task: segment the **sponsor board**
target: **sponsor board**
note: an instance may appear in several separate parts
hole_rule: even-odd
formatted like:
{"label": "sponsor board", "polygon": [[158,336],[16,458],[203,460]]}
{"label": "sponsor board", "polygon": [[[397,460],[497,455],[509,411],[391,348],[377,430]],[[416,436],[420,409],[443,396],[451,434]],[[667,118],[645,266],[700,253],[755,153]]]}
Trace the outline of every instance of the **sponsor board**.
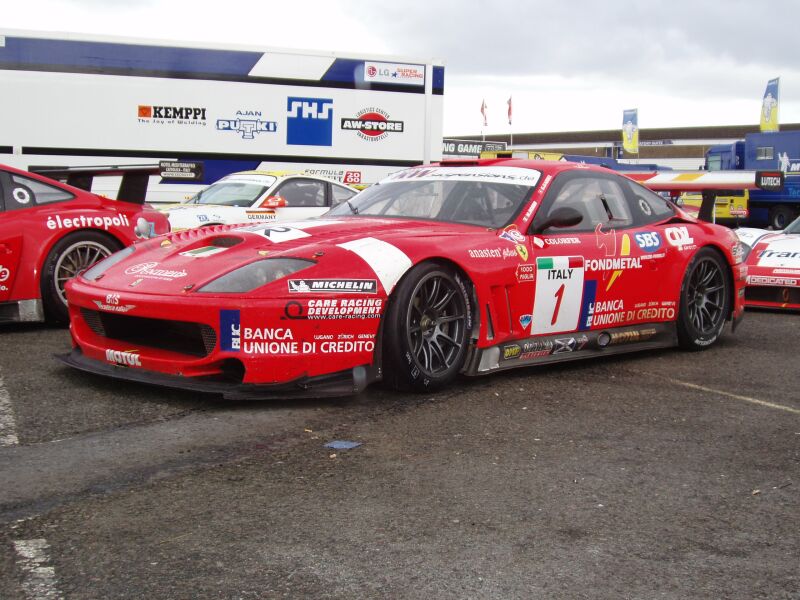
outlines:
{"label": "sponsor board", "polygon": [[553,340],[554,347],[551,353],[555,354],[578,351],[583,349],[588,344],[589,338],[585,334],[578,337],[558,338]]}
{"label": "sponsor board", "polygon": [[484,248],[480,249],[469,249],[468,254],[470,258],[502,258],[503,256],[502,250],[498,248]]}
{"label": "sponsor board", "polygon": [[499,236],[499,238],[510,242],[516,244],[521,244],[525,242],[525,237],[518,229],[516,225],[510,225],[502,230]]}
{"label": "sponsor board", "polygon": [[262,120],[263,115],[261,111],[245,110],[240,110],[236,112],[234,117],[229,119],[217,119],[216,124],[216,129],[220,131],[228,131],[240,134],[241,138],[251,140],[256,138],[256,134],[277,132],[278,128],[277,121]]}
{"label": "sponsor board", "polygon": [[119,366],[132,367],[140,367],[142,366],[138,350],[118,351],[116,350],[106,349],[105,354],[106,360],[111,363]]}
{"label": "sponsor board", "polygon": [[669,244],[681,250],[690,250],[696,248],[694,240],[689,231],[688,227],[684,226],[680,226],[676,227],[667,227],[665,230],[665,235]]}
{"label": "sponsor board", "polygon": [[93,303],[100,309],[108,312],[125,313],[135,308],[135,305],[125,305],[120,303],[120,294],[107,294],[103,300],[93,300]]}
{"label": "sponsor board", "polygon": [[287,133],[286,144],[291,145],[322,146],[332,146],[333,110],[333,99],[329,98],[287,97]]}
{"label": "sponsor board", "polygon": [[535,281],[536,277],[536,266],[533,264],[524,263],[526,264],[518,264],[516,271],[516,278],[519,283]]}
{"label": "sponsor board", "polygon": [[459,181],[470,181],[490,183],[506,183],[520,185],[535,186],[542,174],[538,171],[516,167],[506,167],[496,166],[494,167],[475,168],[463,167],[429,167],[411,168],[395,172],[387,177],[387,181],[409,180],[444,181],[452,180]]}
{"label": "sponsor board", "polygon": [[290,279],[288,282],[288,291],[294,293],[314,293],[318,292],[335,293],[352,293],[377,294],[377,279]]}
{"label": "sponsor board", "polygon": [[589,301],[587,308],[587,313],[584,322],[584,328],[598,327],[602,326],[617,325],[625,321],[626,315],[624,308],[624,301],[620,299],[597,301]]}
{"label": "sponsor board", "polygon": [[614,345],[633,343],[647,341],[657,334],[658,330],[654,328],[647,328],[647,329],[616,332],[601,332],[598,336],[597,341],[597,345],[601,348]]}
{"label": "sponsor board", "polygon": [[355,131],[360,138],[367,141],[380,141],[392,134],[404,132],[404,122],[397,120],[391,120],[388,112],[376,107],[370,107],[360,110],[354,117],[341,119],[341,129],[345,131]]}
{"label": "sponsor board", "polygon": [[175,125],[206,126],[206,108],[202,107],[170,106],[144,105],[138,105],[137,110],[137,119],[140,124],[161,125]]}
{"label": "sponsor board", "polygon": [[169,281],[185,277],[189,274],[184,270],[177,271],[177,270],[162,269],[158,268],[159,262],[147,262],[134,265],[127,268],[124,273],[128,275],[136,275],[140,278],[155,279]]}
{"label": "sponsor board", "polygon": [[654,232],[642,232],[634,235],[634,239],[639,248],[646,253],[653,253],[659,250],[662,245],[662,241],[658,232],[652,231]]}
{"label": "sponsor board", "polygon": [[750,275],[747,279],[747,284],[750,285],[784,286],[798,286],[798,280],[790,278],[782,277],[766,276]]}
{"label": "sponsor board", "polygon": [[46,221],[47,228],[51,230],[56,230],[78,228],[86,228],[97,227],[107,230],[111,227],[129,227],[130,223],[126,215],[120,213],[112,217],[106,216],[88,216],[82,215],[74,217],[63,217],[59,215],[49,216]]}
{"label": "sponsor board", "polygon": [[351,299],[313,299],[306,301],[288,301],[285,306],[283,319],[296,320],[336,320],[359,319],[379,319],[383,308],[383,300],[379,298],[353,298]]}
{"label": "sponsor board", "polygon": [[364,81],[368,82],[420,86],[425,84],[425,65],[382,62],[366,61],[364,67]]}

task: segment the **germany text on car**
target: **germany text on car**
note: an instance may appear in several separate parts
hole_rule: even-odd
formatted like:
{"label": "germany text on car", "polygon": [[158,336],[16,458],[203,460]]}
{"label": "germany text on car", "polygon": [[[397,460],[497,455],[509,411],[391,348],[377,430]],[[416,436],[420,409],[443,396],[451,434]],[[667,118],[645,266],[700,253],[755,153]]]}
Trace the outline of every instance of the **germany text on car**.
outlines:
{"label": "germany text on car", "polygon": [[633,180],[599,167],[512,159],[417,167],[400,171],[315,220],[238,227],[222,226],[174,233],[127,248],[85,272],[68,286],[74,350],[61,359],[77,368],[114,377],[182,388],[220,392],[230,398],[351,394],[380,379],[397,389],[428,390],[444,386],[459,374],[480,375],[511,368],[678,345],[688,349],[706,348],[717,341],[726,322],[742,316],[745,271],[740,244],[733,231],[697,220]]}

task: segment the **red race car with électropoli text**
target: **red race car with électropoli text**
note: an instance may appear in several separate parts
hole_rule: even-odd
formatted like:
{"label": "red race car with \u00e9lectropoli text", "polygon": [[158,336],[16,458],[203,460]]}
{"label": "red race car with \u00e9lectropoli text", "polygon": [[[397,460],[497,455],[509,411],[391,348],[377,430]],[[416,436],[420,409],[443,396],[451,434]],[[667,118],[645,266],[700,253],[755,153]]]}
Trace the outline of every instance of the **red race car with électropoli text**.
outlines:
{"label": "red race car with \u00e9lectropoli text", "polygon": [[52,172],[80,179],[83,186],[90,188],[92,178],[97,175],[121,176],[123,182],[120,189],[121,197],[127,193],[138,198],[138,202],[112,200],[38,174],[0,165],[0,322],[35,321],[47,320],[56,323],[66,323],[68,316],[64,285],[80,271],[137,240],[168,232],[169,224],[166,217],[157,211],[144,207],[144,187],[136,184],[146,179],[152,168],[125,167],[115,168],[110,167],[61,169]]}
{"label": "red race car with \u00e9lectropoli text", "polygon": [[717,341],[726,322],[742,317],[745,270],[740,243],[731,230],[698,220],[628,177],[596,166],[511,159],[492,159],[432,165],[401,170],[317,219],[272,225],[220,226],[174,233],[129,247],[94,266],[67,285],[74,350],[60,359],[76,368],[122,379],[225,394],[228,398],[297,397],[355,393],[379,379],[398,389],[431,390],[447,384],[459,374],[480,375],[512,368],[671,346],[702,350]]}

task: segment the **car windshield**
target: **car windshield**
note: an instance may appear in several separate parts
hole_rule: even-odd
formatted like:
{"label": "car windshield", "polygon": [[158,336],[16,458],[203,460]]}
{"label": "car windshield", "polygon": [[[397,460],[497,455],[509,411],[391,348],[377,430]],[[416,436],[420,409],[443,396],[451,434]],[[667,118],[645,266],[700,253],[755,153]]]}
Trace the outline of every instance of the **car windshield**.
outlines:
{"label": "car windshield", "polygon": [[276,179],[275,177],[258,182],[236,181],[221,181],[213,184],[198,193],[187,202],[187,204],[216,205],[249,207],[273,185]]}
{"label": "car windshield", "polygon": [[800,234],[800,217],[798,217],[783,230],[783,233],[790,234]]}
{"label": "car windshield", "polygon": [[[338,216],[373,216],[407,218],[476,225],[495,228],[507,225],[520,210],[529,198],[540,176],[539,171],[507,167],[494,169],[442,168],[419,169],[401,172],[380,183],[368,188],[350,200],[342,203],[327,214]],[[502,171],[514,171],[520,173],[510,173]]]}

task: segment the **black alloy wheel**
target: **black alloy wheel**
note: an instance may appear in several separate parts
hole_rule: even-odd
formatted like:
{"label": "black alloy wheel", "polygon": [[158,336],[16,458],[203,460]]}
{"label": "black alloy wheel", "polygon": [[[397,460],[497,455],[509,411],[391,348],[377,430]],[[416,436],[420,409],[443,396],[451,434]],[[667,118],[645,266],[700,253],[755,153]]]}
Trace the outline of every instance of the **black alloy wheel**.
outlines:
{"label": "black alloy wheel", "polygon": [[441,387],[453,379],[461,369],[464,363],[472,322],[469,294],[463,280],[451,268],[431,263],[423,263],[415,268],[401,281],[387,313],[386,332],[386,343],[384,349],[384,379],[396,389],[429,390]]}
{"label": "black alloy wheel", "polygon": [[730,309],[730,276],[727,268],[718,252],[710,248],[703,248],[695,256],[690,263],[684,278],[682,289],[678,326],[679,340],[682,346],[691,349],[698,349],[706,347],[714,343],[721,333]]}

